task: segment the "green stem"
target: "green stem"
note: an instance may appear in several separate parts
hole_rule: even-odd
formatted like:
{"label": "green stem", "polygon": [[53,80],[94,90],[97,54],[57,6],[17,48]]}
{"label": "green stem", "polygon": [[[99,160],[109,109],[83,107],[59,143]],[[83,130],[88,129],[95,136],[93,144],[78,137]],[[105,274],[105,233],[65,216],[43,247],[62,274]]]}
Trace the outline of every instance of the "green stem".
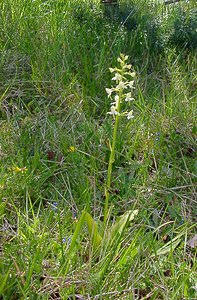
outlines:
{"label": "green stem", "polygon": [[111,150],[108,166],[107,181],[107,183],[105,189],[105,196],[104,215],[104,226],[106,226],[107,221],[108,217],[109,199],[109,194],[111,186],[111,180],[112,168],[115,158],[115,149],[117,134],[119,119],[120,106],[120,102],[122,94],[122,90],[120,90],[119,93],[119,98],[117,110],[118,115],[115,115],[115,121],[113,134]]}

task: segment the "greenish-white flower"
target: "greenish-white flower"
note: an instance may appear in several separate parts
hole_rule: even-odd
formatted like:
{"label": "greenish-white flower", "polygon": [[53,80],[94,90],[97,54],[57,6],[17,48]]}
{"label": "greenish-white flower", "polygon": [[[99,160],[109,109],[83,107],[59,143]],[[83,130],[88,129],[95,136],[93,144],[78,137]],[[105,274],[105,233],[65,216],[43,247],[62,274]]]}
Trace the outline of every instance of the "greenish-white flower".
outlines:
{"label": "greenish-white flower", "polygon": [[110,97],[113,91],[113,87],[112,89],[107,88],[105,89],[108,95],[108,97]]}
{"label": "greenish-white flower", "polygon": [[[115,86],[111,88],[106,88],[106,93],[107,91],[108,97],[108,98],[112,99],[110,112],[107,113],[114,116],[115,116],[119,115],[123,117],[126,116],[128,120],[132,119],[134,117],[133,114],[133,109],[129,112],[125,110],[121,110],[122,106],[121,103],[124,102],[130,102],[134,100],[132,96],[132,91],[135,87],[134,86],[134,80],[131,80],[127,77],[134,78],[136,74],[134,71],[131,71],[132,67],[130,64],[126,64],[126,60],[128,59],[128,56],[124,56],[123,54],[120,54],[120,56],[117,60],[120,64],[118,69],[118,67],[112,68],[109,69],[111,73],[115,73],[114,74],[112,78],[116,83],[116,86]],[[116,94],[115,95],[114,94],[112,98],[112,93]]]}
{"label": "greenish-white flower", "polygon": [[118,85],[116,86],[116,90],[124,89],[128,86],[124,83],[126,82],[120,81]]}
{"label": "greenish-white flower", "polygon": [[118,95],[115,95],[114,99],[115,101],[111,103],[111,106],[114,106],[116,109],[117,111],[119,103],[123,102],[120,100]]}
{"label": "greenish-white flower", "polygon": [[123,62],[122,60],[119,56],[117,60],[119,63],[123,63]]}
{"label": "greenish-white flower", "polygon": [[109,114],[115,116],[115,115],[119,115],[119,112],[117,112],[117,106],[113,105],[111,107],[111,111],[106,114]]}
{"label": "greenish-white flower", "polygon": [[122,79],[122,78],[121,74],[117,73],[115,73],[115,76],[111,79],[117,81],[121,81]]}
{"label": "greenish-white flower", "polygon": [[128,84],[128,86],[129,88],[134,89],[134,81],[130,81]]}
{"label": "greenish-white flower", "polygon": [[135,99],[131,96],[131,92],[130,92],[126,94],[125,95],[125,101],[128,102],[132,101]]}
{"label": "greenish-white flower", "polygon": [[109,68],[109,70],[112,74],[116,69],[114,68]]}
{"label": "greenish-white flower", "polygon": [[130,65],[126,64],[124,65],[124,69],[126,69],[130,70],[132,67],[132,65],[128,64]]}
{"label": "greenish-white flower", "polygon": [[136,75],[136,73],[134,72],[130,72],[130,76],[133,77],[137,76]]}
{"label": "greenish-white flower", "polygon": [[131,111],[127,113],[127,119],[129,120],[133,118],[134,118],[133,111],[132,109]]}
{"label": "greenish-white flower", "polygon": [[128,60],[128,55],[124,56],[123,54],[120,54],[120,57],[116,60],[122,64],[124,63],[125,65],[125,61]]}

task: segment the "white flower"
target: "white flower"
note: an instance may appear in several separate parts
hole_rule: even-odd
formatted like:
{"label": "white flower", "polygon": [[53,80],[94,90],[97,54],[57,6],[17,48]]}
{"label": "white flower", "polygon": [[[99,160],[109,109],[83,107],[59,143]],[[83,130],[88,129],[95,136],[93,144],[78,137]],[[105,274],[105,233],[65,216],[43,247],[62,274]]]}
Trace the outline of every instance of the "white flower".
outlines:
{"label": "white flower", "polygon": [[117,90],[124,89],[126,88],[126,86],[124,82],[122,81],[120,81],[118,85],[116,87]]}
{"label": "white flower", "polygon": [[114,68],[109,68],[109,70],[112,74],[115,70]]}
{"label": "white flower", "polygon": [[117,94],[115,97],[115,103],[118,104],[119,98],[119,96]]}
{"label": "white flower", "polygon": [[116,101],[112,102],[112,105],[115,105],[117,109],[118,105],[119,99],[119,96],[117,94],[114,99]]}
{"label": "white flower", "polygon": [[137,75],[135,74],[137,73],[133,72],[129,74],[132,76],[130,77],[135,77]]}
{"label": "white flower", "polygon": [[129,113],[128,111],[127,118],[129,120],[131,119],[135,117],[133,115],[133,111],[132,109]]}
{"label": "white flower", "polygon": [[111,104],[116,104],[114,105],[118,106],[119,98],[119,96],[117,94],[114,98],[115,101]]}
{"label": "white flower", "polygon": [[128,102],[135,100],[133,99],[135,98],[131,97],[131,93],[130,92],[124,95],[126,96],[125,101]]}
{"label": "white flower", "polygon": [[119,73],[115,73],[115,76],[111,79],[114,80],[119,81],[123,78],[122,77]]}
{"label": "white flower", "polygon": [[121,103],[120,99],[118,95],[115,95],[115,96],[114,100],[116,101],[112,102],[112,105],[116,107],[117,110],[119,103],[120,100],[120,104]]}
{"label": "white flower", "polygon": [[116,60],[121,63],[125,63],[126,60],[128,60],[128,55],[124,56],[123,54],[120,54],[120,57]]}
{"label": "white flower", "polygon": [[130,65],[125,64],[124,69],[129,69],[130,70],[132,66],[133,65],[128,64]]}
{"label": "white flower", "polygon": [[111,111],[106,114],[114,115],[118,115],[120,114],[116,111],[117,107],[113,105],[111,107]]}
{"label": "white flower", "polygon": [[122,59],[119,57],[118,57],[117,61],[121,63],[123,63]]}
{"label": "white flower", "polygon": [[134,84],[134,81],[130,81],[128,84],[129,88],[134,89],[134,85],[133,87]]}
{"label": "white flower", "polygon": [[108,95],[108,97],[110,97],[113,91],[113,87],[112,89],[107,88],[105,89]]}

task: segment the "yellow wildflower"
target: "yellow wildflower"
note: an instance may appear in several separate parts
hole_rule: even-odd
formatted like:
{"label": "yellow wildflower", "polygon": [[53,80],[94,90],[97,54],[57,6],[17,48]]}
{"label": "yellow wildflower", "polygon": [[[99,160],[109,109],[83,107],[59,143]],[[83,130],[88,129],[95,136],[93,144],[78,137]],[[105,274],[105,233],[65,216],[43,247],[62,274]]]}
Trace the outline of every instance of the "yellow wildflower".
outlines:
{"label": "yellow wildflower", "polygon": [[20,168],[17,166],[15,167],[13,167],[12,170],[13,171],[16,173],[25,173],[28,169],[25,167]]}
{"label": "yellow wildflower", "polygon": [[76,150],[77,149],[73,146],[70,146],[68,149],[69,152],[75,152]]}

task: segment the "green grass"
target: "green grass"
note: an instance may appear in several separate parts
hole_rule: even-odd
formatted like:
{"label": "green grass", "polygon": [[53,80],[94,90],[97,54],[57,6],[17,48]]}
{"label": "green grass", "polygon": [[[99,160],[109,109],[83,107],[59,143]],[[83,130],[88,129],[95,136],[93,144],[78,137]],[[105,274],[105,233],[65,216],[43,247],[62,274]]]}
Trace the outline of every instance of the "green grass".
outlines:
{"label": "green grass", "polygon": [[[152,1],[121,1],[119,6],[107,6],[96,1],[5,0],[0,5],[0,200],[0,299],[6,300],[27,299],[154,299],[163,300],[197,299],[196,286],[196,247],[189,247],[187,242],[196,234],[196,187],[197,165],[195,153],[196,149],[196,87],[197,77],[196,34],[195,27],[197,23],[195,1],[166,6],[161,4],[153,5]],[[103,222],[107,174],[114,123],[112,117],[106,114],[110,109],[110,102],[104,89],[112,86],[110,67],[115,67],[120,53],[129,54],[129,60],[136,72],[133,108],[134,120],[121,119],[118,128],[109,199],[109,214],[107,225]],[[129,211],[139,210],[131,223]]]}

